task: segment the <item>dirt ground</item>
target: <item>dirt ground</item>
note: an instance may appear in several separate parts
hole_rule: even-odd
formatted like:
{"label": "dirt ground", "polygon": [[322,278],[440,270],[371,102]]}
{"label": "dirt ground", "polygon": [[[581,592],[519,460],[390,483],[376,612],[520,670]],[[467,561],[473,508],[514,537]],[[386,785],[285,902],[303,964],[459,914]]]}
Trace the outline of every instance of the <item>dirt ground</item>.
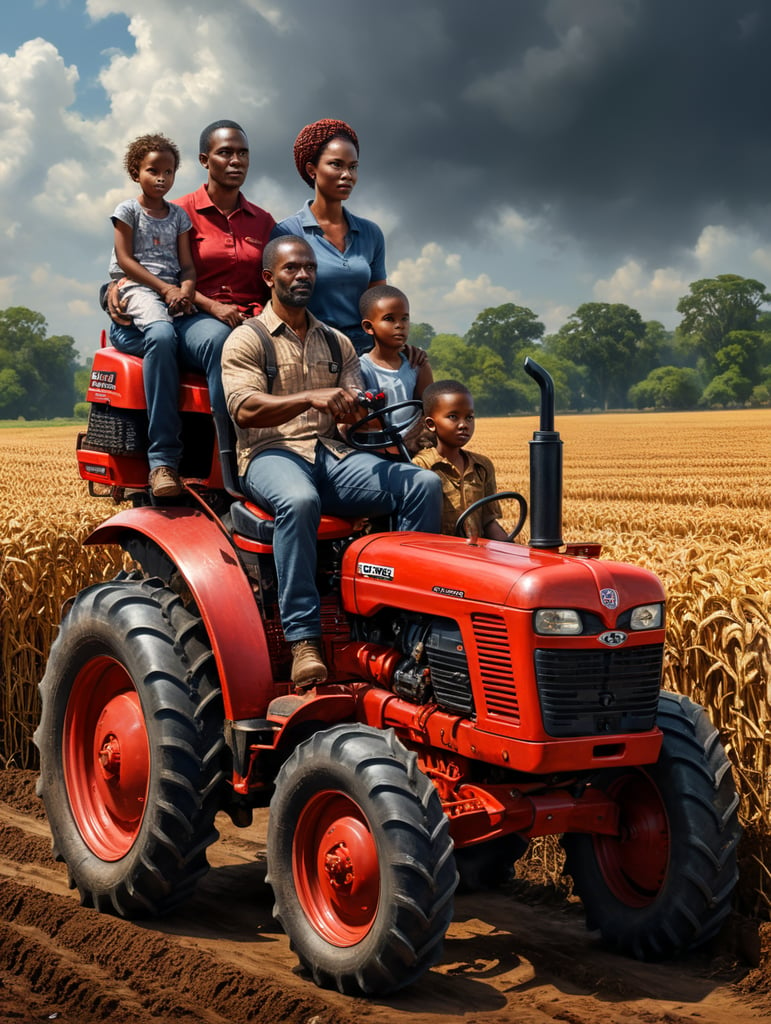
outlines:
{"label": "dirt ground", "polygon": [[695,1024],[736,1024],[771,1019],[771,925],[735,918],[710,948],[670,964],[642,964],[617,956],[586,931],[580,904],[543,895],[519,883],[497,892],[458,896],[441,963],[414,986],[389,999],[368,1001],[317,989],[299,967],[286,939],[271,917],[272,898],[265,881],[265,815],[260,813],[251,829],[237,830],[224,815],[217,819],[222,837],[210,850],[211,869],[186,910],[162,921],[131,923],[84,909],[68,886],[66,868],[51,859],[49,832],[32,771],[0,770],[0,1024],[51,1020],[68,1024],[252,1024],[363,1024],[544,1024],[553,1020],[573,1024]]}

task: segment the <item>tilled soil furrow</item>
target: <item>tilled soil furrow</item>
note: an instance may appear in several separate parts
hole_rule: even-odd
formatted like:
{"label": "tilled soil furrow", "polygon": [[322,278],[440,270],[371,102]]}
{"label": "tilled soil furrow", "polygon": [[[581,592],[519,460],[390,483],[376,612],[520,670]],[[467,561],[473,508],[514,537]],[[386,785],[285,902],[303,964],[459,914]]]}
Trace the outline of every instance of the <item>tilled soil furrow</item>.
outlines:
{"label": "tilled soil furrow", "polygon": [[311,992],[301,998],[288,993],[278,977],[252,975],[223,963],[200,949],[188,948],[130,922],[103,916],[79,906],[75,901],[20,885],[10,879],[0,879],[0,912],[4,918],[0,934],[0,957],[8,974],[26,976],[34,993],[46,992],[80,1015],[83,1021],[125,1020],[151,1017],[183,1024],[238,1022],[304,1024],[315,1016],[318,1024],[352,1024],[354,1018],[340,1017]]}

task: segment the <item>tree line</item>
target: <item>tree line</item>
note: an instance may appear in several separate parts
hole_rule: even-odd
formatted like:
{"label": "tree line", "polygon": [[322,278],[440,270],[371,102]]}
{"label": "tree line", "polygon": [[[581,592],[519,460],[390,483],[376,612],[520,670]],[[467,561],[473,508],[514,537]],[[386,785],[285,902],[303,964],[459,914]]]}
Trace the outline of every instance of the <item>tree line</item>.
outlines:
{"label": "tree line", "polygon": [[58,417],[71,417],[76,398],[75,373],[77,366],[77,354],[75,340],[69,335],[48,337],[46,320],[43,315],[23,307],[11,307],[0,311],[0,419],[46,419]]}
{"label": "tree line", "polygon": [[[531,309],[510,303],[481,311],[465,335],[436,333],[429,323],[413,323],[409,341],[428,350],[435,379],[457,378],[470,386],[479,414],[492,415],[534,411],[538,401],[537,387],[521,370],[526,355],[533,357],[553,376],[558,408],[578,410],[621,408],[681,409],[771,405],[771,314],[760,309],[771,301],[765,285],[754,279],[727,274],[693,282],[676,306],[682,320],[672,332],[657,321],[643,321],[638,311],[622,303],[587,302],[581,305],[554,334],[546,335],[544,325]],[[0,418],[52,418],[87,412],[83,404],[90,368],[78,365],[75,341],[69,336],[49,336],[43,315],[20,306],[0,310]]]}
{"label": "tree line", "polygon": [[435,379],[454,378],[466,383],[474,395],[478,413],[492,415],[534,410],[538,399],[536,385],[521,371],[525,356],[532,356],[553,376],[558,408],[578,410],[628,408],[666,410],[771,405],[771,313],[760,310],[771,298],[762,282],[729,274],[693,282],[676,307],[682,319],[672,332],[657,321],[643,321],[638,311],[622,303],[589,302],[582,304],[554,334],[548,335],[533,310],[510,303],[482,310],[465,335],[436,334],[429,323],[412,324],[410,341],[427,349]]}

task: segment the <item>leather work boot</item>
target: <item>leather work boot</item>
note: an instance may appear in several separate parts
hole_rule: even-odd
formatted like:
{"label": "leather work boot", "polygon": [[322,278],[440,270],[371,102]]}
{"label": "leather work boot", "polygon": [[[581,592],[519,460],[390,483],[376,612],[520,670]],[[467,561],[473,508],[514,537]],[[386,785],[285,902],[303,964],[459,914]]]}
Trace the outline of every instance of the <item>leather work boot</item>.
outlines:
{"label": "leather work boot", "polygon": [[300,693],[312,689],[315,683],[322,682],[327,679],[327,669],[322,659],[320,641],[315,639],[308,639],[295,642],[291,646],[293,659],[291,673],[291,679]]}
{"label": "leather work boot", "polygon": [[160,498],[175,497],[182,493],[183,489],[183,485],[176,470],[170,467],[164,466],[160,466],[152,470],[149,475],[149,483],[153,496]]}

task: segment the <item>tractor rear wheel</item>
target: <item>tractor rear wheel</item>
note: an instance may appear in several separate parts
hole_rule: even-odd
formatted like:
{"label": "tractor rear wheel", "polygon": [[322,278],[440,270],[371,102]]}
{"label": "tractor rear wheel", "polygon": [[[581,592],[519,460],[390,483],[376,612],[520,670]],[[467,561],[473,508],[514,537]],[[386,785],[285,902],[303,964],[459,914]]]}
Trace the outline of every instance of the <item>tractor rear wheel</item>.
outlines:
{"label": "tractor rear wheel", "polygon": [[223,779],[223,718],[221,694],[213,658],[200,620],[185,609],[179,597],[156,581],[122,575],[110,582],[95,585],[80,593],[65,616],[40,685],[42,717],[34,738],[42,759],[37,791],[44,801],[52,833],[54,856],[68,865],[71,887],[78,887],[82,904],[128,918],[165,913],[188,898],[197,879],[207,870],[206,848],[218,837],[214,825]]}
{"label": "tractor rear wheel", "polygon": [[438,960],[453,911],[453,896],[457,881],[449,824],[433,784],[418,768],[416,756],[404,748],[392,731],[385,732],[358,724],[343,724],[318,732],[298,747],[280,770],[270,808],[268,843],[268,879],[275,896],[274,913],[290,938],[291,946],[318,985],[353,994],[383,995],[409,984]]}
{"label": "tractor rear wheel", "polygon": [[705,710],[682,695],[661,691],[657,722],[665,737],[657,764],[629,771],[609,772],[606,778],[597,782],[617,802],[621,816],[619,836],[571,834],[562,839],[566,854],[565,873],[572,876],[576,892],[584,903],[589,929],[599,929],[604,939],[621,951],[642,960],[660,959],[703,944],[717,932],[730,910],[732,893],[738,877],[737,850],[740,834],[737,812],[739,802],[728,758]]}

